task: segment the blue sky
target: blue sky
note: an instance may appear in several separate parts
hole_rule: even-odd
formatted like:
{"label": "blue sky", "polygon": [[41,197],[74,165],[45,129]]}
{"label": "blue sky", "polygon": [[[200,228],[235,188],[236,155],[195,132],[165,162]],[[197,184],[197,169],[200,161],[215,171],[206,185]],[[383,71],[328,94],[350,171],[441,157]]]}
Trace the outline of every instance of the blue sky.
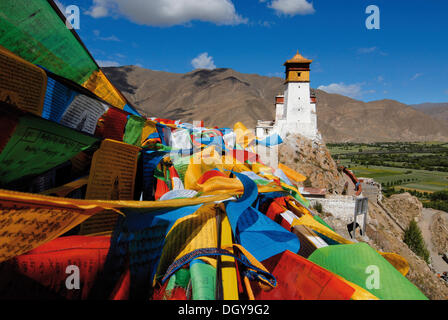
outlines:
{"label": "blue sky", "polygon": [[[101,66],[138,65],[149,69],[180,73],[192,71],[195,67],[212,68],[231,68],[239,72],[283,77],[283,62],[293,56],[297,49],[307,58],[313,59],[311,78],[312,87],[343,94],[365,101],[384,99],[393,99],[409,104],[428,102],[448,102],[448,0],[211,0],[59,0],[62,6],[77,5],[81,11],[79,35]],[[380,29],[367,30],[366,25],[366,8],[370,5],[376,5],[380,11]]]}

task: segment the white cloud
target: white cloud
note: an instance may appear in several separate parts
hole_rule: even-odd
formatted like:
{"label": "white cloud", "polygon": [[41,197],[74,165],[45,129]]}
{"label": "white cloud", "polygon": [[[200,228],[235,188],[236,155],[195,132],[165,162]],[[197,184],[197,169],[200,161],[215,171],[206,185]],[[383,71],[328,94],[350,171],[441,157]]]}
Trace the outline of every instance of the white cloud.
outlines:
{"label": "white cloud", "polygon": [[112,36],[106,37],[99,37],[100,40],[106,41],[121,42],[121,40],[115,36],[113,34]]}
{"label": "white cloud", "polygon": [[328,93],[332,93],[339,94],[350,97],[354,98],[358,98],[362,96],[363,92],[362,91],[362,84],[356,83],[358,84],[353,84],[347,85],[341,82],[342,83],[333,83],[327,86],[320,85],[317,89],[322,90]]}
{"label": "white cloud", "polygon": [[126,57],[126,56],[120,53],[115,53],[115,56],[121,59],[127,58]]}
{"label": "white cloud", "polygon": [[133,22],[140,24],[154,26],[170,26],[184,24],[194,20],[197,20],[214,23],[218,25],[235,25],[245,23],[249,21],[238,14],[231,0],[209,0],[205,1],[189,0],[135,0],[131,1],[127,0],[93,0],[94,4],[87,13],[95,18],[118,15],[123,15]]}
{"label": "white cloud", "polygon": [[[268,4],[268,7],[273,9],[279,14],[288,15],[293,16],[298,14],[301,15],[314,14],[315,10],[312,3],[311,3],[306,0],[274,0]],[[265,1],[259,1],[262,2],[267,2]]]}
{"label": "white cloud", "polygon": [[106,37],[102,36],[101,37],[101,32],[98,30],[93,30],[93,33],[98,40],[106,41],[121,42],[121,40],[114,35]]}
{"label": "white cloud", "polygon": [[212,70],[216,68],[216,65],[214,64],[213,57],[209,56],[207,52],[205,52],[200,54],[190,62],[195,69],[208,69]]}
{"label": "white cloud", "polygon": [[410,80],[413,81],[417,79],[423,75],[423,73],[417,73],[411,77]]}
{"label": "white cloud", "polygon": [[274,24],[276,23],[269,21],[259,21],[258,25],[259,24],[261,26],[269,28]]}
{"label": "white cloud", "polygon": [[359,48],[358,51],[359,54],[366,54],[375,52],[378,48],[376,47],[371,47],[367,48]]}
{"label": "white cloud", "polygon": [[111,12],[114,6],[114,5],[111,1],[107,0],[94,0],[94,5],[85,13],[95,18],[100,18],[108,16]]}
{"label": "white cloud", "polygon": [[120,66],[120,63],[115,61],[103,60],[96,60],[97,64],[101,67],[116,67]]}
{"label": "white cloud", "polygon": [[371,54],[375,53],[380,55],[383,56],[388,56],[388,53],[387,53],[383,51],[379,48],[375,46],[371,47],[361,48],[360,47],[357,51],[358,54]]}

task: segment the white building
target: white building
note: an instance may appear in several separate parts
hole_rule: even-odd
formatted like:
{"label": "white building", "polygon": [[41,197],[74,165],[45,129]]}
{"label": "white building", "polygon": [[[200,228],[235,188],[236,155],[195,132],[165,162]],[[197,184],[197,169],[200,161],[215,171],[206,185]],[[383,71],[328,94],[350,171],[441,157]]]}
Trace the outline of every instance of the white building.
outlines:
{"label": "white building", "polygon": [[287,134],[300,134],[312,140],[320,140],[321,137],[317,129],[316,99],[310,88],[310,66],[312,60],[306,59],[297,52],[293,58],[285,62],[286,71],[285,90],[283,95],[278,95],[275,99],[276,117],[275,121],[265,121],[259,120],[256,129],[256,133],[259,139],[275,133],[279,134],[284,139]]}

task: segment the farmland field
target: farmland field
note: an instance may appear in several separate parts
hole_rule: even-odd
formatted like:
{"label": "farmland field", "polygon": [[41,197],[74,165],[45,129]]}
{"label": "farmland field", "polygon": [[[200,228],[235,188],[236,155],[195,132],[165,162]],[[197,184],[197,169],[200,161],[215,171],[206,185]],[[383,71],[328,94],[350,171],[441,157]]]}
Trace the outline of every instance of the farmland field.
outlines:
{"label": "farmland field", "polygon": [[363,177],[372,178],[386,187],[390,187],[396,189],[412,190],[429,193],[448,189],[448,145],[445,143],[395,143],[355,144],[352,143],[348,144],[329,144],[327,145],[334,159],[354,172],[357,177]]}

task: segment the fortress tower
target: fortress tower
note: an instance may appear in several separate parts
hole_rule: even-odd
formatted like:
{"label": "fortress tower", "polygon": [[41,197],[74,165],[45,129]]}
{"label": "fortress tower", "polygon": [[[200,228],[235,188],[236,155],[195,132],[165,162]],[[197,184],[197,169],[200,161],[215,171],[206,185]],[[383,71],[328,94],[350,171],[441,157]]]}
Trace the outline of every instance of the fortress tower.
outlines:
{"label": "fortress tower", "polygon": [[283,139],[288,134],[300,134],[310,139],[315,140],[320,138],[317,128],[316,99],[310,88],[310,65],[312,61],[305,58],[297,52],[295,56],[284,63],[286,69],[285,74],[285,90],[283,95],[280,95],[275,98],[276,114],[276,118],[274,122],[262,121],[258,121],[256,132],[258,137],[263,137],[277,132]]}

